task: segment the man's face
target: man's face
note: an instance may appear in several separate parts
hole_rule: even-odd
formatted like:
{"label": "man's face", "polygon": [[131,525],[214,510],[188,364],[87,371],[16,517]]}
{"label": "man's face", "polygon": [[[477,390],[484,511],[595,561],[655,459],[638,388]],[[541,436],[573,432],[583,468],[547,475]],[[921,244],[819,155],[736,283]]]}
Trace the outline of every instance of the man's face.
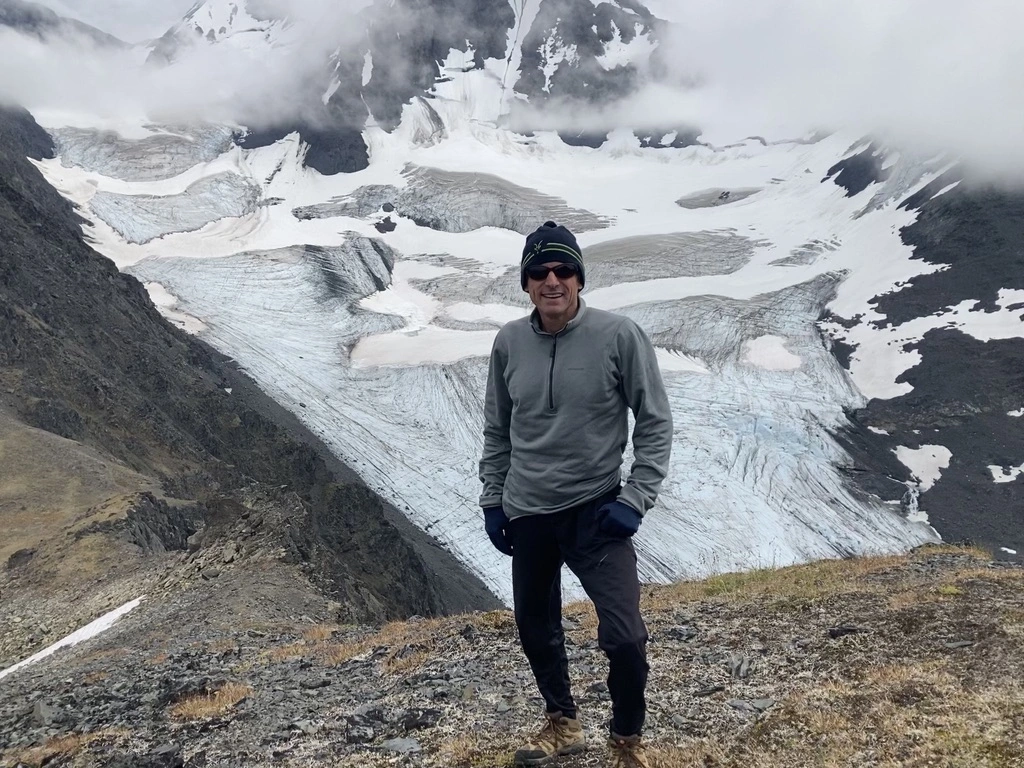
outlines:
{"label": "man's face", "polygon": [[[553,271],[548,271],[543,280],[533,277],[528,269],[527,274],[527,290],[533,303],[537,308],[541,315],[550,316],[557,316],[574,313],[578,303],[578,296],[581,286],[578,272],[574,271],[567,277],[561,278]],[[570,266],[559,262],[548,262],[540,266],[551,268],[560,268]]]}

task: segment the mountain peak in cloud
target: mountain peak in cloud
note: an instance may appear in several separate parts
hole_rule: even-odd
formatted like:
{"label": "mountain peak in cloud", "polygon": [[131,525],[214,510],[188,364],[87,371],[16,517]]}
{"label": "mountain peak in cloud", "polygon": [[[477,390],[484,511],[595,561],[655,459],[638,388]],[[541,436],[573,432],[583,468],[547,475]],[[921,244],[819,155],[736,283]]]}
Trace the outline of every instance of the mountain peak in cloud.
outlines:
{"label": "mountain peak in cloud", "polygon": [[95,27],[78,20],[60,15],[46,6],[22,0],[0,0],[0,27],[6,27],[20,33],[32,36],[42,41],[49,41],[61,38],[79,38],[100,46],[120,48],[128,47],[125,42]]}

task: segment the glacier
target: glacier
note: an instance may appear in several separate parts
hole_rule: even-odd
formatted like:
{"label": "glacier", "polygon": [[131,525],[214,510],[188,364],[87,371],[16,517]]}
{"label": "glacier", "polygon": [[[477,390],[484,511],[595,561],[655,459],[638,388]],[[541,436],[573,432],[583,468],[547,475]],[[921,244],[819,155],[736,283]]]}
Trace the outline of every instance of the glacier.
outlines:
{"label": "glacier", "polygon": [[[255,150],[231,149],[220,162],[197,165],[215,179],[227,162],[248,184],[228,188],[242,201],[252,185],[271,206],[138,244],[104,224],[93,203],[108,187],[123,193],[152,189],[152,183],[111,180],[109,167],[41,163],[52,183],[73,197],[76,190],[96,189],[86,202],[95,243],[126,271],[174,296],[176,311],[202,321],[201,336],[237,361],[273,398],[284,404],[370,485],[470,567],[498,595],[509,600],[507,565],[481,531],[476,467],[482,443],[481,409],[487,353],[499,325],[529,309],[518,283],[518,213],[549,199],[598,228],[579,228],[588,268],[587,302],[629,315],[646,329],[657,347],[676,422],[672,464],[662,495],[637,537],[641,573],[648,582],[908,547],[937,539],[930,525],[908,518],[901,507],[858,491],[847,480],[849,458],[831,434],[864,399],[855,381],[837,362],[817,321],[861,273],[863,302],[882,290],[886,279],[904,279],[917,269],[893,228],[915,215],[891,202],[858,217],[875,191],[851,197],[821,177],[853,144],[849,136],[771,145],[751,141],[727,149],[568,148],[554,136],[516,136],[497,126],[452,124],[443,142],[422,145],[408,139],[417,132],[372,133],[370,168],[355,174],[323,178],[301,166],[301,149],[291,140]],[[759,190],[725,204],[685,208],[676,201],[713,189]],[[186,174],[163,181],[168,211],[196,180]],[[468,227],[476,198],[484,218],[506,210],[501,222]],[[392,200],[395,230],[382,234],[372,225]],[[483,179],[479,199],[450,181]],[[882,253],[894,272],[880,276],[872,264]],[[432,198],[420,180],[446,179]],[[415,220],[402,207],[415,194]]]}
{"label": "glacier", "polygon": [[[917,353],[905,345],[932,329],[953,327],[978,339],[1020,337],[1020,291],[1008,290],[987,313],[968,301],[907,322],[890,323],[875,299],[944,267],[918,259],[899,234],[919,216],[909,200],[948,193],[955,182],[930,191],[950,165],[948,159],[882,150],[858,134],[838,132],[770,141],[754,138],[721,145],[678,140],[672,130],[658,143],[615,129],[597,147],[567,144],[555,130],[515,131],[520,40],[527,38],[538,7],[526,2],[509,37],[507,56],[474,66],[475,51],[452,49],[430,94],[407,101],[395,126],[366,125],[367,168],[326,177],[304,163],[309,148],[296,132],[252,150],[236,146],[237,126],[126,126],[122,132],[50,123],[60,155],[38,165],[50,182],[81,209],[89,242],[143,283],[168,317],[231,357],[373,488],[461,560],[499,596],[509,600],[508,560],[493,550],[483,533],[477,501],[485,362],[498,327],[530,310],[517,275],[523,235],[550,217],[576,230],[587,261],[587,303],[630,316],[646,329],[657,349],[676,424],[670,475],[636,539],[642,577],[654,582],[831,557],[902,550],[938,539],[921,498],[950,463],[949,450],[938,444],[894,450],[912,474],[902,499],[872,495],[850,480],[860,467],[839,435],[868,400],[904,394]],[[631,45],[648,54],[643,30],[610,22],[615,34],[596,59],[614,68]],[[856,184],[837,170],[842,162],[884,172]],[[854,346],[848,371],[836,356],[837,344]],[[672,4],[660,2],[651,9],[669,15]],[[552,48],[550,61],[573,58]]]}

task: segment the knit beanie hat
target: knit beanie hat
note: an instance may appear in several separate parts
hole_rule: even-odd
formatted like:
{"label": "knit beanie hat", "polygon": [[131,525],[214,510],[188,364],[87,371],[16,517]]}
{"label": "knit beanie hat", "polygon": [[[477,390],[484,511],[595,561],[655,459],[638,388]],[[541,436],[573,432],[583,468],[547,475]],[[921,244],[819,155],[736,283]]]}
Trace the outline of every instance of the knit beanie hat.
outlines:
{"label": "knit beanie hat", "polygon": [[571,264],[578,268],[581,289],[585,283],[585,274],[582,254],[575,237],[567,228],[552,221],[548,221],[527,237],[521,264],[521,285],[525,291],[527,284],[526,268],[532,264],[541,264],[556,262]]}

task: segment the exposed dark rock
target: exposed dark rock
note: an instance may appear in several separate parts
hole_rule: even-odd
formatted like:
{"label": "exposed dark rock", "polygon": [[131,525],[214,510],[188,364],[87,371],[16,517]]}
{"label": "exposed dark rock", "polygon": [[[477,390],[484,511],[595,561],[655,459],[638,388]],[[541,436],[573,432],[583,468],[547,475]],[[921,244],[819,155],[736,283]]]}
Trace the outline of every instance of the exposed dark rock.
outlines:
{"label": "exposed dark rock", "polygon": [[[596,5],[568,0],[543,0],[534,23],[523,43],[522,73],[515,90],[528,96],[533,107],[540,107],[546,103],[567,104],[606,105],[634,91],[639,81],[639,72],[633,64],[605,69],[597,59],[605,53],[605,44],[615,39],[617,29],[624,43],[630,43],[637,33],[636,28],[639,23],[643,32],[653,32],[657,20],[640,3],[622,2],[617,5],[607,2]],[[573,46],[576,50],[572,58],[560,61],[554,72],[549,75],[547,55]]]}
{"label": "exposed dark rock", "polygon": [[830,638],[835,639],[851,634],[861,633],[867,630],[860,627],[849,625],[839,625],[828,629],[828,634]]}
{"label": "exposed dark rock", "polygon": [[31,561],[35,554],[35,550],[29,549],[22,549],[13,553],[8,559],[5,567],[9,570],[15,569]]}
{"label": "exposed dark rock", "polygon": [[959,187],[933,199],[933,195],[942,188],[959,180],[959,174],[952,172],[941,176],[904,204],[909,208],[921,207],[917,222],[901,231],[904,242],[914,248],[915,256],[929,263],[947,265],[948,269],[914,277],[899,291],[877,298],[877,310],[886,317],[888,324],[898,325],[910,319],[925,316],[968,300],[978,300],[974,310],[990,312],[996,310],[999,291],[1003,289],[1024,289],[1024,191],[976,185],[965,179]]}
{"label": "exposed dark rock", "polygon": [[81,415],[65,401],[58,399],[50,399],[42,398],[31,405],[25,414],[26,422],[30,425],[69,439],[77,439],[85,435],[85,423]]}
{"label": "exposed dark rock", "polygon": [[[356,172],[365,169],[369,163],[368,149],[357,124],[359,115],[354,115],[352,124],[342,123],[332,127],[316,126],[305,123],[287,124],[251,130],[236,138],[236,142],[245,149],[252,149],[270,145],[295,131],[308,146],[304,161],[305,165],[325,175]],[[365,119],[365,110],[361,118]]]}
{"label": "exposed dark rock", "polygon": [[[895,458],[885,459],[896,446],[942,445],[953,455],[937,482],[918,501],[934,528],[949,542],[970,540],[994,549],[999,557],[1020,558],[999,549],[1005,547],[1024,553],[1024,482],[995,483],[989,466],[1007,469],[1024,465],[1024,438],[1019,419],[1007,415],[1024,406],[1024,340],[1014,338],[982,341],[955,329],[937,328],[910,346],[921,355],[921,362],[898,378],[914,387],[907,395],[884,400],[875,399],[855,415],[855,424],[843,439],[854,448],[860,486],[887,499],[898,490],[893,480],[907,481],[909,473]],[[915,257],[948,268],[914,278],[898,291],[874,300],[885,325],[899,325],[913,319],[935,315],[964,301],[976,300],[973,311],[995,311],[1001,289],[1024,289],[1024,192],[962,183],[939,197],[934,194],[964,177],[955,169],[932,182],[904,205],[921,208],[916,222],[902,231],[904,242],[914,247]],[[888,435],[869,434],[866,425],[884,430]],[[840,360],[849,360],[849,348],[841,347]]]}
{"label": "exposed dark rock", "polygon": [[132,503],[123,519],[95,523],[76,532],[75,538],[97,533],[113,534],[130,542],[147,554],[186,550],[188,540],[202,525],[208,513],[207,508],[203,506],[172,507],[164,500],[155,498],[151,493],[143,493]]}
{"label": "exposed dark rock", "polygon": [[566,145],[587,147],[596,149],[602,146],[607,139],[607,132],[576,131],[576,132],[563,130],[558,132],[560,138]]}
{"label": "exposed dark rock", "polygon": [[350,52],[345,76],[338,75],[343,84],[331,99],[332,106],[348,94],[359,93],[378,124],[389,131],[398,125],[404,104],[430,90],[440,76],[439,66],[448,56],[450,49],[465,50],[470,45],[474,51],[473,67],[481,68],[485,58],[504,58],[506,50],[508,31],[513,27],[515,16],[509,3],[481,3],[476,0],[397,0],[397,2],[377,2],[369,11],[371,21],[368,33],[368,48],[373,64],[370,80],[364,87],[358,79],[362,69],[363,51]]}
{"label": "exposed dark rock", "polygon": [[875,144],[871,143],[866,149],[843,160],[833,166],[827,171],[826,180],[831,179],[838,185],[846,189],[848,196],[852,197],[866,189],[870,184],[879,182],[888,178],[889,172],[883,168],[885,156]]}

